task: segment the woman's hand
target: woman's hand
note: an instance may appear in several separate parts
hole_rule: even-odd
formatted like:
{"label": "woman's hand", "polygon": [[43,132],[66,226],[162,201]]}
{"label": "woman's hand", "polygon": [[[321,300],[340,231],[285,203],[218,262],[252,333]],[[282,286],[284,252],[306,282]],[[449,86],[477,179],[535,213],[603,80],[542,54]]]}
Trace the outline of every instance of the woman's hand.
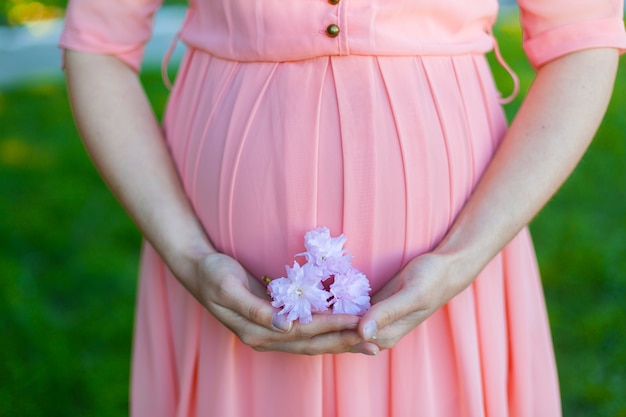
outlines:
{"label": "woman's hand", "polygon": [[438,309],[469,284],[471,280],[467,279],[465,285],[452,278],[452,268],[447,258],[431,253],[427,253],[414,259],[376,293],[372,297],[372,307],[364,315],[359,326],[359,332],[365,340],[369,340],[377,345],[381,349],[388,349],[396,345],[400,339],[424,321]]}
{"label": "woman's hand", "polygon": [[377,346],[371,343],[364,342],[356,330],[360,317],[351,315],[314,314],[312,322],[304,325],[286,320],[286,316],[277,314],[278,310],[272,307],[265,286],[252,276],[234,259],[224,254],[213,252],[199,258],[190,270],[193,276],[180,279],[212,315],[229,329],[245,344],[258,351],[279,351],[298,354],[313,355],[327,353],[339,353],[350,352],[374,355],[379,352]]}

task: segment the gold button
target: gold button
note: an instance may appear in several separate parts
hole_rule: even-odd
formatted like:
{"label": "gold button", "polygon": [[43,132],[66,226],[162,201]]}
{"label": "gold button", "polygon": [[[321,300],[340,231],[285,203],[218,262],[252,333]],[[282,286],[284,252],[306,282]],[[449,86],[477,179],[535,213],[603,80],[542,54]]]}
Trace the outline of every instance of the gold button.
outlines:
{"label": "gold button", "polygon": [[326,28],[326,32],[328,36],[333,38],[339,35],[340,30],[338,26],[335,24],[331,24]]}
{"label": "gold button", "polygon": [[328,0],[329,3],[333,5],[337,5],[340,1],[341,0]]}

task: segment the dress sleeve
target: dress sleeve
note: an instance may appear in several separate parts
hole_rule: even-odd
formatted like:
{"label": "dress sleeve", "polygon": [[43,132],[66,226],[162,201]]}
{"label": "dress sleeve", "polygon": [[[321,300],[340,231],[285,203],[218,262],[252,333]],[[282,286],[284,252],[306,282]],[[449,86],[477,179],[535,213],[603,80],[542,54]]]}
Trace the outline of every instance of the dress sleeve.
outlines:
{"label": "dress sleeve", "polygon": [[65,25],[59,43],[61,48],[84,52],[114,55],[132,67],[135,71],[139,70],[143,56],[144,46],[151,37],[153,18],[156,11],[160,6],[163,0],[70,0],[66,12]]}
{"label": "dress sleeve", "polygon": [[524,49],[532,65],[536,68],[558,57],[572,52],[595,47],[612,47],[620,49],[621,54],[626,51],[626,34],[624,28],[624,7],[623,0],[518,0],[520,9],[524,43]]}

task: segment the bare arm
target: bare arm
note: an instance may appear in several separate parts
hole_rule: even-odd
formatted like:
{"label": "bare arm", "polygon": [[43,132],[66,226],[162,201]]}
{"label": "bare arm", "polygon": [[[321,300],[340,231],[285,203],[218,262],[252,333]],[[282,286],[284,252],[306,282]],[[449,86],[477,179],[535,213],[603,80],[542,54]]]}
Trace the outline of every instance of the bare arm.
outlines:
{"label": "bare arm", "polygon": [[76,122],[86,147],[95,165],[110,188],[134,220],[144,235],[153,245],[174,271],[186,267],[182,257],[214,252],[202,230],[183,191],[169,154],[160,128],[136,74],[127,66],[113,57],[78,53],[66,51],[66,73],[69,93]]}
{"label": "bare arm", "polygon": [[76,121],[86,147],[100,173],[147,239],[158,252],[178,279],[212,314],[246,343],[258,350],[276,350],[309,354],[352,351],[368,353],[376,346],[361,345],[362,340],[354,329],[359,317],[343,315],[320,315],[311,323],[305,326],[285,322],[283,314],[277,317],[265,294],[265,288],[245,271],[235,260],[215,251],[197,218],[184,192],[158,124],[136,74],[127,66],[115,57],[67,51],[65,63],[69,93]]}
{"label": "bare arm", "polygon": [[592,49],[566,55],[541,68],[511,127],[472,195],[443,240],[432,253],[416,258],[372,299],[378,303],[363,318],[360,330],[366,340],[378,331],[377,342],[381,347],[391,347],[405,334],[424,320],[438,308],[467,287],[485,266],[540,210],[570,174],[588,147],[605,113],[612,91],[617,69],[618,52],[611,49]]}

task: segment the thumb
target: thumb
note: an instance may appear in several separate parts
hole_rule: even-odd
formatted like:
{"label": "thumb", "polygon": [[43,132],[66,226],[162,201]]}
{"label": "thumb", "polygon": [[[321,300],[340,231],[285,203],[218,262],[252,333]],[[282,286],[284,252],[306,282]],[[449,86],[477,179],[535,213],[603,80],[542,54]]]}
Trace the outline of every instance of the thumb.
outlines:
{"label": "thumb", "polygon": [[407,315],[413,311],[413,301],[411,295],[404,289],[401,290],[387,298],[375,304],[365,313],[360,321],[358,331],[362,338],[366,341],[375,339],[378,332],[386,327]]}
{"label": "thumb", "polygon": [[257,295],[253,288],[249,288],[238,281],[235,281],[228,294],[224,294],[221,304],[228,309],[243,317],[250,322],[274,331],[287,332],[292,329],[292,322],[288,320],[286,315],[280,314],[278,310],[272,306],[267,298],[262,298]]}

